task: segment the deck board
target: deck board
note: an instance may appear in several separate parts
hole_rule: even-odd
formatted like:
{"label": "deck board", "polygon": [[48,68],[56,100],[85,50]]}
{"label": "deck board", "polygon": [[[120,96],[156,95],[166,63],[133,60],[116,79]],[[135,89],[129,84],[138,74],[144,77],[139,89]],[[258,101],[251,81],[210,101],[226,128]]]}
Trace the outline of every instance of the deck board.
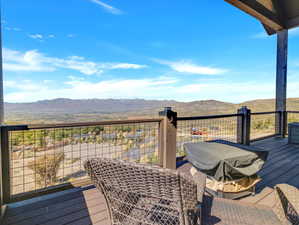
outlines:
{"label": "deck board", "polygon": [[[59,195],[55,194],[49,195],[45,198],[38,198],[35,200],[25,201],[21,203],[16,203],[9,205],[3,225],[35,225],[39,224],[48,225],[109,225],[110,223],[106,204],[103,195],[91,185],[90,187],[78,188],[60,193]],[[254,204],[264,205],[272,207],[274,202],[274,196],[273,187],[279,183],[287,183],[295,186],[299,189],[299,145],[288,145],[286,139],[272,138],[260,141],[251,144],[269,152],[269,157],[263,169],[259,174],[263,180],[257,185],[257,195],[241,199],[244,202]],[[190,176],[190,171],[191,165],[187,162],[178,169]]]}
{"label": "deck board", "polygon": [[267,161],[263,169],[259,172],[259,176],[263,179],[257,186],[257,192],[261,191],[267,187],[273,188],[276,184],[283,183],[288,183],[292,179],[296,177],[298,178],[299,158],[299,145],[289,145],[286,139],[276,138],[267,139],[260,142],[253,143],[253,145],[264,149],[269,151],[269,156]]}
{"label": "deck board", "polygon": [[272,195],[273,191],[273,190],[274,189],[266,187],[268,188],[263,189],[259,194],[252,196],[242,199],[243,202],[254,204],[257,204],[270,195]]}
{"label": "deck board", "polygon": [[263,179],[257,186],[257,194],[240,200],[241,201],[273,207],[274,202],[275,198],[274,193],[274,186],[281,183],[286,183],[294,186],[299,188],[299,145],[291,145],[287,143],[287,139],[277,138],[271,138],[267,139],[253,143],[252,145],[263,149],[269,151],[268,159],[263,168],[259,173],[259,176]]}
{"label": "deck board", "polygon": [[[45,207],[44,210],[37,210],[39,211],[34,210],[14,217],[10,217],[8,221],[7,220],[8,224],[16,224],[21,223],[25,225],[27,222],[32,224],[34,220],[36,224],[40,223],[45,222],[50,218],[51,219],[70,213],[82,210],[88,207],[92,207],[94,204],[95,206],[98,201],[102,201],[102,199],[97,198],[93,200],[85,203],[85,202],[81,200],[79,201],[72,201],[60,203],[58,204],[59,206],[60,207],[55,210],[49,210]],[[73,202],[71,203],[68,202]]]}
{"label": "deck board", "polygon": [[24,204],[20,206],[14,207],[14,203],[8,208],[3,225],[55,225],[72,224],[78,225],[109,224],[109,217],[104,197],[99,191],[92,186],[84,188],[77,188],[76,192],[70,191],[72,192],[66,191],[64,195],[56,196],[53,193],[53,197],[45,200],[40,200],[39,201],[27,204],[24,200]]}

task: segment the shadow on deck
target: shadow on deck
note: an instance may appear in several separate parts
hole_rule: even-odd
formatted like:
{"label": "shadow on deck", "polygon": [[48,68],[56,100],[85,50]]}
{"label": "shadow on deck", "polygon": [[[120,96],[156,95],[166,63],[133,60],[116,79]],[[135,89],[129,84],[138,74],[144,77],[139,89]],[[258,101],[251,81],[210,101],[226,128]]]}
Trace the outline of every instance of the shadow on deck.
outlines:
{"label": "shadow on deck", "polygon": [[[106,225],[110,224],[104,197],[97,189],[91,187],[78,188],[49,195],[9,205],[5,218],[4,225],[33,225],[37,224],[50,225],[62,225],[66,224],[77,225]],[[268,159],[263,169],[259,174],[263,180],[257,186],[257,195],[241,199],[241,201],[256,204],[272,206],[274,197],[273,192],[273,188],[276,184],[285,183],[295,186],[299,189],[299,145],[288,145],[286,139],[276,138],[271,138],[253,143],[251,144],[270,152],[269,153]],[[188,162],[177,169],[189,173],[191,165]]]}
{"label": "shadow on deck", "polygon": [[110,224],[109,220],[109,216],[107,213],[107,209],[104,197],[99,191],[92,186],[89,187],[77,188],[40,197],[9,205],[5,217],[3,224],[8,225],[60,225],[64,224],[79,225],[106,225]]}

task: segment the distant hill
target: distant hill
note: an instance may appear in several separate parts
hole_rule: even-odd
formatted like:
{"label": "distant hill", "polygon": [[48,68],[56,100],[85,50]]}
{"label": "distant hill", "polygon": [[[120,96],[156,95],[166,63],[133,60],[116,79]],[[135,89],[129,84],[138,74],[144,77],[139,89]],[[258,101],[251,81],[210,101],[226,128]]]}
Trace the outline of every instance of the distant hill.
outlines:
{"label": "distant hill", "polygon": [[149,101],[138,99],[130,99],[126,100],[114,99],[98,99],[76,100],[62,98],[51,100],[46,100],[29,103],[6,103],[6,108],[8,112],[21,112],[26,113],[30,112],[47,113],[102,113],[120,113],[134,111],[141,109],[148,109],[160,107],[163,105],[172,105],[176,103],[175,101],[154,101],[156,100]]}
{"label": "distant hill", "polygon": [[[265,99],[249,101],[237,104],[212,100],[185,102],[157,100],[131,99],[95,99],[77,100],[61,98],[60,99],[46,100],[29,103],[5,103],[6,121],[13,123],[44,123],[67,122],[90,121],[110,119],[121,119],[134,117],[157,116],[159,111],[166,106],[170,106],[182,116],[203,115],[219,114],[232,113],[236,112],[239,107],[246,105],[255,112],[262,111],[275,111],[275,99]],[[299,110],[299,98],[288,99],[288,110]]]}

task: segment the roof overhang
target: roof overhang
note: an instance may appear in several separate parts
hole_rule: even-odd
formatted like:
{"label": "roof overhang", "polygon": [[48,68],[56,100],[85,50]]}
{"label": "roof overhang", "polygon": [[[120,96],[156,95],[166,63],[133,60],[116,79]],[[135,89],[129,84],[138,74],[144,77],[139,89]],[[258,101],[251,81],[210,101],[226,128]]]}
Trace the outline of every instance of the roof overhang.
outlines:
{"label": "roof overhang", "polygon": [[274,34],[282,30],[295,28],[299,26],[299,0],[224,0],[231,4],[257,19],[262,23],[266,31],[269,35]]}

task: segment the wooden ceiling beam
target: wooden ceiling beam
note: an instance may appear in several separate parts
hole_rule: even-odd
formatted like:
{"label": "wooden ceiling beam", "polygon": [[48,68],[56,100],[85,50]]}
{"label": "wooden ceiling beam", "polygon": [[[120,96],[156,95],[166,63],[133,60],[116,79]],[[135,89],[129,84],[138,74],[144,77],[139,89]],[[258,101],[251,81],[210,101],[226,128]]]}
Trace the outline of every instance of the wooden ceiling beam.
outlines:
{"label": "wooden ceiling beam", "polygon": [[268,27],[270,29],[268,30],[276,31],[276,32],[284,29],[284,27],[277,14],[276,14],[268,9],[263,5],[255,0],[224,0],[227,2],[247,13],[261,21],[261,23]]}
{"label": "wooden ceiling beam", "polygon": [[276,31],[264,24],[262,24],[268,35],[272,35],[276,33],[278,32]]}
{"label": "wooden ceiling beam", "polygon": [[284,9],[284,5],[281,3],[284,1],[278,0],[272,0],[273,5],[276,11],[277,16],[279,20],[284,27],[286,27],[287,20],[287,16],[285,14]]}
{"label": "wooden ceiling beam", "polygon": [[286,26],[289,30],[290,29],[298,26],[299,22],[299,16],[294,18],[293,18],[287,21]]}

